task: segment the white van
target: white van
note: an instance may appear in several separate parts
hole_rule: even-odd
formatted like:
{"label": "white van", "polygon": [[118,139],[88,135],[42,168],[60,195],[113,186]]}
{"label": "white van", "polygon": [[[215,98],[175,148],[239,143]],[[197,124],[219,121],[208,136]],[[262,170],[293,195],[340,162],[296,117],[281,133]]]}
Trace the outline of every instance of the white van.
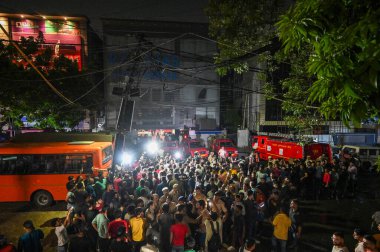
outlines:
{"label": "white van", "polygon": [[344,145],[342,148],[343,154],[345,158],[349,158],[353,156],[359,157],[361,164],[362,167],[368,169],[376,169],[375,165],[379,155],[380,155],[380,147],[364,146],[360,146]]}

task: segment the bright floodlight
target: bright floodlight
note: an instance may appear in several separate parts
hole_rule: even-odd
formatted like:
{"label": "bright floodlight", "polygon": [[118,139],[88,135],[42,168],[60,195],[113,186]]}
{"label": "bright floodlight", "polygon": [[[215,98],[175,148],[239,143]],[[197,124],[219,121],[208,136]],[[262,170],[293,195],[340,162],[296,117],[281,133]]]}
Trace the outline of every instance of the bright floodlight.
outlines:
{"label": "bright floodlight", "polygon": [[157,143],[155,142],[150,142],[147,146],[147,151],[152,154],[154,154],[158,152],[159,151],[159,147]]}
{"label": "bright floodlight", "polygon": [[177,159],[179,159],[183,156],[182,155],[181,153],[177,151],[177,152],[174,153],[174,157]]}
{"label": "bright floodlight", "polygon": [[124,154],[123,152],[123,163],[128,165],[132,163],[133,161],[133,155],[130,153],[125,152]]}

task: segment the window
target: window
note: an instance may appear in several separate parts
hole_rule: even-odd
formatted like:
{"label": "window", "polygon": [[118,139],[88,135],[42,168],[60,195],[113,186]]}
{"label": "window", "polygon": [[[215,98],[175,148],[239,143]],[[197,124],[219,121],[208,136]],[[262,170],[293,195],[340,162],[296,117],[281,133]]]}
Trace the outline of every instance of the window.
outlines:
{"label": "window", "polygon": [[0,155],[0,174],[17,175],[44,174],[71,174],[88,173],[92,173],[93,159],[92,155],[88,154],[75,154],[51,155],[27,154],[25,155]]}
{"label": "window", "polygon": [[220,146],[223,147],[234,147],[233,143],[231,142],[220,142]]}
{"label": "window", "polygon": [[369,151],[369,155],[372,156],[377,156],[377,152],[376,154],[377,150],[375,149],[370,149]]}
{"label": "window", "polygon": [[104,164],[108,162],[110,160],[111,160],[113,155],[112,146],[110,146],[106,148],[102,151],[103,157],[102,164]]}
{"label": "window", "polygon": [[359,151],[359,155],[365,155],[366,157],[368,150],[369,149],[360,149]]}
{"label": "window", "polygon": [[204,147],[201,142],[190,142],[190,148],[200,148]]}
{"label": "window", "polygon": [[161,101],[161,95],[162,93],[161,89],[152,89],[152,101],[157,101],[155,102],[160,101]]}

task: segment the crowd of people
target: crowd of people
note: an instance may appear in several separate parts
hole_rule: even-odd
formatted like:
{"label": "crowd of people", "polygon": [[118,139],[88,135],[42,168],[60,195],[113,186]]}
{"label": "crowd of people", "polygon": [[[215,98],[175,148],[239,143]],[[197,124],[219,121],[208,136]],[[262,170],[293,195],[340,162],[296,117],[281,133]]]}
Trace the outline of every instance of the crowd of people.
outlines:
{"label": "crowd of people", "polygon": [[[97,177],[87,176],[69,177],[67,185],[67,217],[54,219],[55,233],[58,239],[58,252],[83,252],[87,251],[114,252],[139,252],[158,251],[162,252],[203,251],[255,251],[262,241],[264,224],[270,223],[272,227],[271,246],[267,251],[299,251],[299,243],[303,233],[303,214],[299,209],[299,200],[339,199],[355,193],[358,170],[354,162],[336,159],[330,162],[323,156],[316,160],[271,160],[262,163],[253,152],[247,157],[235,158],[220,158],[212,154],[206,159],[197,154],[182,161],[169,154],[163,157],[143,154],[139,160],[132,164],[119,167],[105,175],[99,173]],[[20,238],[18,251],[43,251],[28,249],[38,246],[35,241],[43,238],[29,220],[23,224],[27,234]],[[373,236],[367,235],[357,228],[354,233],[359,245],[354,252],[376,252],[376,241]],[[332,235],[333,252],[346,252],[343,235],[337,232]]]}

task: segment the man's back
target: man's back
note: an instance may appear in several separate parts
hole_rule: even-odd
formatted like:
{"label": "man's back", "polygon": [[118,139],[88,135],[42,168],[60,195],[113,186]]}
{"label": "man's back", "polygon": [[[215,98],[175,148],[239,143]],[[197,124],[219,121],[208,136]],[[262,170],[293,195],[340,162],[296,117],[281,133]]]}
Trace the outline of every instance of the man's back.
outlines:
{"label": "man's back", "polygon": [[33,230],[29,232],[24,233],[20,238],[18,244],[18,251],[21,252],[41,252],[42,250],[41,239],[45,238],[43,232],[39,229],[36,230]]}
{"label": "man's back", "polygon": [[74,236],[76,237],[71,238],[70,240],[68,252],[87,252],[91,251],[91,245],[88,239],[84,237]]}

